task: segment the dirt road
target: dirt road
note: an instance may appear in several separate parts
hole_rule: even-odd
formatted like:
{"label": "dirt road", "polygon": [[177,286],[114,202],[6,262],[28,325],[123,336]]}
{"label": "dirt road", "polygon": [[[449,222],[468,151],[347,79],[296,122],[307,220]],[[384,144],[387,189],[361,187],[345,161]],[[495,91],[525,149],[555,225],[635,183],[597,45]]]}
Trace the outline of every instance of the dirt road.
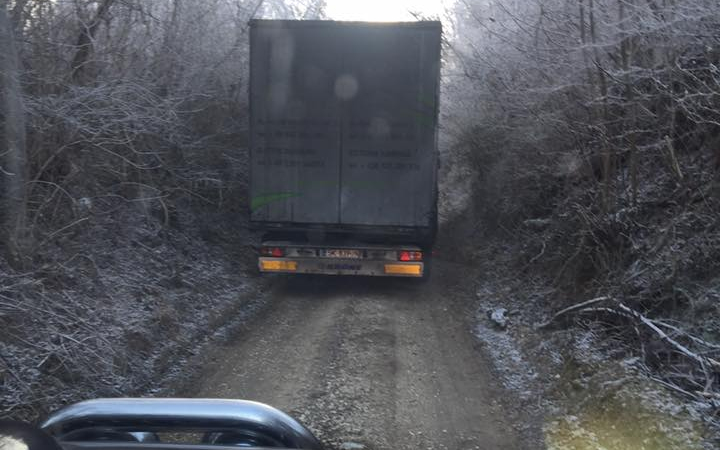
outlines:
{"label": "dirt road", "polygon": [[473,309],[467,293],[459,292],[454,268],[448,264],[439,264],[430,283],[422,285],[405,280],[320,277],[279,279],[268,308],[244,328],[233,340],[210,357],[210,364],[191,391],[192,396],[252,399],[271,404],[297,417],[331,447],[378,449],[495,449],[526,449],[512,426],[508,401],[501,401],[505,395],[499,387],[484,353],[472,333]]}

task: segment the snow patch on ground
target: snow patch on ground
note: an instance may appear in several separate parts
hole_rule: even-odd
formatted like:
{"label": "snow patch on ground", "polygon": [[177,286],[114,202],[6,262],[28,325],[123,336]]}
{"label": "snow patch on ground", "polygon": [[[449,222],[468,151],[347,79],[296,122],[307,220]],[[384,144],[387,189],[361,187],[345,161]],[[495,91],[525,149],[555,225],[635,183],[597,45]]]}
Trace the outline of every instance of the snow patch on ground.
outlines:
{"label": "snow patch on ground", "polygon": [[[604,448],[619,450],[634,450],[638,448],[661,448],[671,450],[706,449],[715,448],[704,431],[703,416],[709,413],[676,397],[649,378],[640,358],[628,352],[627,347],[610,335],[599,324],[587,323],[582,326],[537,328],[537,324],[545,322],[554,312],[545,296],[536,297],[533,293],[545,292],[540,285],[527,278],[523,282],[503,276],[507,271],[499,271],[491,278],[491,269],[484,272],[486,279],[481,278],[477,290],[475,334],[492,360],[498,377],[512,399],[520,404],[525,419],[539,421],[537,435],[543,436],[542,447],[554,450],[586,450]],[[507,328],[503,329],[491,320],[489,313],[500,308],[509,310]]]}
{"label": "snow patch on ground", "polygon": [[[492,293],[488,288],[483,288],[478,292],[478,296],[481,300],[478,313],[478,322],[475,329],[475,334],[490,354],[497,370],[501,376],[501,380],[505,388],[518,395],[521,399],[526,400],[533,398],[535,390],[534,385],[538,376],[537,372],[521,353],[515,340],[508,331],[499,329],[487,318],[487,312],[497,307],[481,299],[491,297]],[[513,320],[510,320],[510,328]]]}
{"label": "snow patch on ground", "polygon": [[533,392],[532,385],[537,378],[537,373],[525,359],[517,348],[515,342],[506,332],[496,330],[481,322],[476,326],[476,335],[485,345],[486,350],[489,351],[495,364],[496,370],[501,373],[504,387],[515,393],[523,400],[527,400],[533,398]]}

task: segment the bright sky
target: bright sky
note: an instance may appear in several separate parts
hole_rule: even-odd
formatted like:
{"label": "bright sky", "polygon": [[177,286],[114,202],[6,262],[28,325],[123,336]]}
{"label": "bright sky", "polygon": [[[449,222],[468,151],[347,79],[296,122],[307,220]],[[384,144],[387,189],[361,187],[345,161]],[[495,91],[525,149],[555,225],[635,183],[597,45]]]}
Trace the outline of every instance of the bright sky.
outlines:
{"label": "bright sky", "polygon": [[369,21],[412,21],[416,20],[410,12],[414,12],[426,16],[441,17],[444,9],[444,5],[449,4],[449,0],[326,0],[326,13],[328,18],[336,20]]}

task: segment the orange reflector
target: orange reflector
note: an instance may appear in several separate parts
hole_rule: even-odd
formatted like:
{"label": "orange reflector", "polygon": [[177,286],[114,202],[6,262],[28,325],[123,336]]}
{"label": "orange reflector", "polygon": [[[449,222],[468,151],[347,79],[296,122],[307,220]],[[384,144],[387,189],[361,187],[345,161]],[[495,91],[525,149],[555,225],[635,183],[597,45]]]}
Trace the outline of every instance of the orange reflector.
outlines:
{"label": "orange reflector", "polygon": [[261,270],[274,271],[297,271],[297,261],[267,260],[261,260],[260,263]]}
{"label": "orange reflector", "polygon": [[422,272],[422,266],[419,264],[385,264],[385,274],[410,275],[421,276]]}

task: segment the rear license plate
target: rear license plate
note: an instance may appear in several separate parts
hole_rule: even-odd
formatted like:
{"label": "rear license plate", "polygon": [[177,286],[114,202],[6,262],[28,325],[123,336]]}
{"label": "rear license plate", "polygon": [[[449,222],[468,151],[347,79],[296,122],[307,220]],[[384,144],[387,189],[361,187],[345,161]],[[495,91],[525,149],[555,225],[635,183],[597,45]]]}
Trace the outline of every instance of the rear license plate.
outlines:
{"label": "rear license plate", "polygon": [[355,259],[359,259],[363,256],[360,250],[342,249],[331,249],[325,251],[325,256],[331,258],[340,258]]}

